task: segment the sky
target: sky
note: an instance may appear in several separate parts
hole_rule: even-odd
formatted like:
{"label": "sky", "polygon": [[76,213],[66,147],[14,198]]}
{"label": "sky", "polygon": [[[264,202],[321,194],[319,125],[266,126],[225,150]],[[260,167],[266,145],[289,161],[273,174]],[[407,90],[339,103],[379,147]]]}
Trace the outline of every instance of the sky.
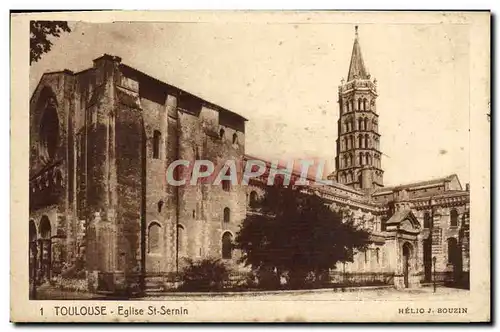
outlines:
{"label": "sky", "polygon": [[[332,170],[336,149],[338,109],[338,84],[347,76],[354,37],[354,24],[314,23],[150,23],[100,23],[70,22],[71,32],[53,40],[53,49],[30,67],[30,96],[44,72],[68,69],[76,72],[92,66],[92,60],[105,53],[122,57],[123,63],[237,113],[248,119],[246,126],[245,153],[267,159],[323,158],[329,162],[327,167]],[[463,185],[469,181],[469,112],[482,110],[469,110],[469,33],[466,25],[452,24],[364,24],[359,26],[359,39],[365,64],[372,76],[377,79],[379,96],[377,102],[385,185],[393,185],[443,176],[456,173]]]}

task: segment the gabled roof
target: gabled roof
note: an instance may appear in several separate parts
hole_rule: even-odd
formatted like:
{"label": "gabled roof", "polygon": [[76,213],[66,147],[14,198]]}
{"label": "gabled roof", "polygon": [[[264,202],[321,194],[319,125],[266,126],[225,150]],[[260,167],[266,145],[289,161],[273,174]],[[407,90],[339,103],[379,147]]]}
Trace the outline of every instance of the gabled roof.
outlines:
{"label": "gabled roof", "polygon": [[[394,229],[411,233],[419,233],[421,226],[417,219],[411,210],[412,209],[406,209],[400,210],[395,212],[391,218],[386,222],[387,227]],[[395,227],[395,228],[390,227],[392,226]]]}
{"label": "gabled roof", "polygon": [[410,209],[404,209],[406,210],[401,210],[397,211],[392,215],[390,219],[386,221],[386,224],[392,224],[399,223],[405,219],[411,214],[412,214]]}
{"label": "gabled roof", "polygon": [[458,178],[456,174],[452,174],[447,176],[428,180],[420,181],[404,184],[386,187],[380,187],[372,194],[376,196],[378,195],[390,193],[396,190],[407,189],[411,189],[419,187],[430,187],[435,186],[442,185],[446,182],[451,181],[456,178],[458,182]]}
{"label": "gabled roof", "polygon": [[354,79],[369,79],[369,73],[365,66],[363,59],[359,42],[358,31],[358,26],[355,26],[355,38],[352,52],[350,65],[348,75],[348,82]]}

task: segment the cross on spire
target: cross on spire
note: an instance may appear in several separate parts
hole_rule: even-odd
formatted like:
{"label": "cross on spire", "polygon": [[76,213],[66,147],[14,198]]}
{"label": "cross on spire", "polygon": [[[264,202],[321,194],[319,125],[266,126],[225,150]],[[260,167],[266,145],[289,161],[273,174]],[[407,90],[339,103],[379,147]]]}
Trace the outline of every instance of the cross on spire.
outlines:
{"label": "cross on spire", "polygon": [[359,42],[358,27],[356,24],[355,29],[355,38],[354,42],[349,70],[348,77],[347,81],[350,81],[354,79],[369,79],[370,77],[368,70],[366,68],[362,56]]}

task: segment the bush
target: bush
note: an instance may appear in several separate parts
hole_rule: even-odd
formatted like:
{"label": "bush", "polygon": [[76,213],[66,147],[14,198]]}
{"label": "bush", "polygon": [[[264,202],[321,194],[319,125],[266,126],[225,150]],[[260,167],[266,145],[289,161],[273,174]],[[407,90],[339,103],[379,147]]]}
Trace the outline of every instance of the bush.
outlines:
{"label": "bush", "polygon": [[87,292],[89,291],[88,286],[88,281],[85,279],[70,279],[59,276],[58,277],[54,277],[51,281],[51,285],[64,291]]}
{"label": "bush", "polygon": [[181,286],[178,288],[183,291],[198,291],[202,292],[219,291],[223,289],[225,285],[229,280],[229,272],[226,266],[218,259],[209,258],[207,259],[203,259],[199,261],[194,261],[190,259],[186,259],[187,264],[181,274]]}

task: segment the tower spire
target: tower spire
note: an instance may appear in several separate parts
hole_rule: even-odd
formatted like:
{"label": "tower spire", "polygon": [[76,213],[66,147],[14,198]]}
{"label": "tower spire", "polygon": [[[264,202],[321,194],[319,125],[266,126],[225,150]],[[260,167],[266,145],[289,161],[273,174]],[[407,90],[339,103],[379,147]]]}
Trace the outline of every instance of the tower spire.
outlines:
{"label": "tower spire", "polygon": [[376,109],[377,90],[376,82],[372,81],[363,61],[359,41],[358,26],[355,26],[355,36],[347,82],[342,79],[338,91],[339,111],[338,127],[336,144],[337,152],[335,160],[336,170],[330,177],[342,184],[355,188],[369,191],[375,188],[383,186],[383,171],[381,163],[380,136],[378,129],[378,115]]}
{"label": "tower spire", "polygon": [[370,77],[369,73],[365,66],[362,56],[361,49],[359,42],[358,26],[356,24],[355,29],[355,38],[352,52],[351,59],[347,81],[350,81],[354,79],[369,79]]}

